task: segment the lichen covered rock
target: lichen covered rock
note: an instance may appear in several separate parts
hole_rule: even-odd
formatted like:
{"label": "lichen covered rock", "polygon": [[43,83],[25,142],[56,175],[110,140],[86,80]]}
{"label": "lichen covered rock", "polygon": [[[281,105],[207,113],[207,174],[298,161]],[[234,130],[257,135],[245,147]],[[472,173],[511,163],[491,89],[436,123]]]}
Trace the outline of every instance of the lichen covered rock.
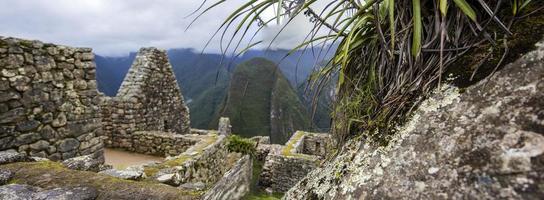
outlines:
{"label": "lichen covered rock", "polygon": [[98,155],[100,156],[93,155],[89,155],[76,157],[68,159],[62,162],[63,165],[69,169],[87,171],[91,171],[98,172],[101,168],[101,167],[104,163],[104,158],[103,154]]}
{"label": "lichen covered rock", "polygon": [[538,49],[525,55],[517,61],[508,65],[489,80],[485,80],[463,91],[452,87],[443,87],[420,105],[409,121],[399,131],[387,146],[382,146],[356,139],[346,142],[337,157],[320,168],[313,171],[287,193],[283,199],[398,199],[402,198],[417,199],[541,199],[544,195],[544,92],[544,43],[538,43]]}
{"label": "lichen covered rock", "polygon": [[8,185],[0,186],[0,199],[21,200],[73,200],[94,200],[97,198],[98,194],[97,190],[93,188],[89,187],[80,187],[60,188],[56,188],[48,190],[44,190],[41,188],[31,186],[22,184],[10,184]]}
{"label": "lichen covered rock", "polygon": [[6,151],[0,151],[0,164],[5,164],[9,163],[18,162],[33,161],[31,158],[22,153],[19,153],[13,150],[8,150]]}

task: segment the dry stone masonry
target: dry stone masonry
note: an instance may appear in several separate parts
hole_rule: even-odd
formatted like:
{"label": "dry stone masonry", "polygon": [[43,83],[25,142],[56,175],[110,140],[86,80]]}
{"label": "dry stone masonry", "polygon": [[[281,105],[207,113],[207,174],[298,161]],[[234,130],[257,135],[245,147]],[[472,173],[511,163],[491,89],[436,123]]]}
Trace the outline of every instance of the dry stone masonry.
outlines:
{"label": "dry stone masonry", "polygon": [[205,194],[202,199],[209,200],[230,199],[240,199],[248,192],[250,188],[248,186],[250,185],[252,176],[252,160],[248,154],[237,161],[233,167],[215,184],[213,188],[209,189]]}
{"label": "dry stone masonry", "polygon": [[131,135],[138,131],[152,131],[171,132],[177,134],[190,134],[189,111],[185,104],[170,64],[165,51],[154,48],[142,48],[138,53],[131,67],[122,84],[116,97],[103,97],[102,108],[102,118],[107,146],[129,149],[135,148],[132,144],[133,139]]}
{"label": "dry stone masonry", "polygon": [[96,88],[94,56],[90,48],[75,48],[50,44],[34,41],[0,37],[0,150],[14,149],[23,154],[55,160],[61,160],[83,155],[96,154],[102,155],[103,144],[98,136],[100,130],[99,101]]}
{"label": "dry stone masonry", "polygon": [[132,146],[127,150],[134,152],[152,155],[161,156],[176,156],[186,151],[190,147],[202,139],[193,135],[183,135],[175,134],[170,132],[148,131],[139,131],[135,132],[131,135],[132,141]]}
{"label": "dry stone masonry", "polygon": [[289,140],[286,145],[279,148],[273,145],[264,145],[270,148],[264,164],[263,169],[260,175],[259,184],[262,187],[275,192],[285,192],[295,185],[299,181],[307,175],[311,171],[316,168],[319,164],[320,159],[324,158],[332,141],[329,134],[304,132],[302,131],[297,131]]}

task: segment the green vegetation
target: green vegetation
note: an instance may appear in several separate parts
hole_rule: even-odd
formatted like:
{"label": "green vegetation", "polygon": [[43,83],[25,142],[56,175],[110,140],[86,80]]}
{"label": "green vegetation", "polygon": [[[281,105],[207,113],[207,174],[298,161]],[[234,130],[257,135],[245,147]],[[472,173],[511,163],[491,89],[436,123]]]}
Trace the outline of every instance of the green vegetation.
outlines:
{"label": "green vegetation", "polygon": [[[442,83],[443,76],[451,69],[459,66],[453,64],[472,49],[486,46],[483,51],[498,52],[499,57],[485,56],[477,58],[481,63],[491,58],[493,64],[491,73],[485,73],[484,77],[491,74],[503,64],[509,54],[508,41],[516,37],[525,37],[525,32],[517,35],[512,33],[512,25],[527,20],[528,15],[538,13],[544,3],[540,1],[522,0],[499,1],[487,0],[476,1],[454,0],[409,0],[359,1],[345,0],[331,1],[324,9],[317,12],[313,10],[317,1],[271,0],[258,1],[252,0],[241,6],[228,16],[218,30],[224,39],[228,31],[234,31],[225,49],[233,46],[236,51],[241,40],[232,42],[236,36],[244,37],[251,26],[265,26],[270,23],[286,21],[283,25],[287,25],[295,16],[306,15],[315,23],[313,29],[309,30],[309,39],[292,50],[304,49],[329,42],[338,42],[339,46],[329,64],[313,76],[315,81],[332,78],[337,75],[337,100],[333,117],[335,124],[332,130],[340,146],[349,138],[361,135],[383,145],[387,144],[396,124],[402,122],[420,100]],[[277,14],[271,19],[262,20],[261,14],[268,10],[275,10]],[[472,71],[472,76],[480,72],[476,66]],[[203,11],[208,11],[222,2],[222,0]],[[328,34],[320,35],[325,28]]]}
{"label": "green vegetation", "polygon": [[237,135],[232,135],[228,136],[227,141],[227,147],[230,152],[235,152],[242,153],[242,154],[254,156],[256,152],[256,144],[255,142],[250,140],[250,139],[243,138]]}
{"label": "green vegetation", "polygon": [[[216,124],[220,116],[225,116],[230,118],[234,132],[244,137],[261,136],[270,136],[272,143],[283,143],[288,140],[292,132],[310,127],[310,119],[305,109],[292,88],[274,63],[262,58],[254,58],[237,66],[232,78],[227,96],[223,104],[221,111],[215,118],[212,124]],[[271,112],[275,115],[271,117]]]}

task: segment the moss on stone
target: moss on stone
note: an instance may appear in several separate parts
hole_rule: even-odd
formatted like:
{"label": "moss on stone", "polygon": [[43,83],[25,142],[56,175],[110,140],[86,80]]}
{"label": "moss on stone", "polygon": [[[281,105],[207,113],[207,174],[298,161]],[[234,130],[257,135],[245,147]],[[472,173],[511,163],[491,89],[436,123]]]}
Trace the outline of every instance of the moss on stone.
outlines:
{"label": "moss on stone", "polygon": [[295,147],[294,147],[301,139],[302,141],[303,136],[310,134],[312,133],[301,131],[297,131],[286,144],[283,148],[281,153],[285,156],[298,158],[307,159],[315,159],[315,157],[314,156],[298,153],[294,153],[292,152]]}
{"label": "moss on stone", "polygon": [[9,46],[8,45],[6,41],[2,40],[0,40],[0,48],[4,48]]}
{"label": "moss on stone", "polygon": [[33,46],[33,42],[29,40],[20,40],[19,43],[21,46],[31,48]]}
{"label": "moss on stone", "polygon": [[82,186],[89,186],[95,188],[99,191],[98,199],[165,199],[198,199],[199,196],[190,191],[185,190],[147,181],[134,181],[121,179],[102,174],[98,174],[93,172],[70,170],[65,168],[60,164],[52,161],[41,161],[39,162],[23,162],[1,165],[0,169],[5,169],[15,173],[11,183],[27,184],[33,186],[48,189],[59,187]]}
{"label": "moss on stone", "polygon": [[295,144],[302,139],[302,138],[305,134],[305,132],[299,131],[297,131],[286,144],[284,148],[282,150],[282,155],[288,156],[293,154],[292,151],[294,147]]}
{"label": "moss on stone", "polygon": [[[497,66],[505,51],[503,44],[505,39],[508,47],[508,52],[500,64],[499,69],[519,58],[522,55],[530,51],[535,49],[534,44],[540,40],[544,34],[544,12],[537,12],[525,18],[518,20],[514,23],[510,29],[513,34],[512,36],[504,38],[498,38],[496,47],[491,44],[481,45],[471,50],[465,54],[449,67],[444,76],[448,76],[451,74],[457,78],[451,82],[458,87],[468,87],[484,79],[490,75]],[[526,8],[526,11],[530,11],[538,8],[544,6],[544,2],[534,2],[530,7]],[[477,70],[472,80],[469,79],[477,68]],[[481,63],[486,56],[488,59]],[[499,31],[497,26],[496,28],[498,32]]]}
{"label": "moss on stone", "polygon": [[170,160],[164,162],[154,166],[150,166],[144,167],[144,172],[147,177],[153,177],[162,169],[171,168],[177,166],[181,166],[188,160],[199,155],[203,152],[205,148],[215,143],[219,136],[216,134],[209,134],[202,138],[203,139],[192,146],[186,151]]}

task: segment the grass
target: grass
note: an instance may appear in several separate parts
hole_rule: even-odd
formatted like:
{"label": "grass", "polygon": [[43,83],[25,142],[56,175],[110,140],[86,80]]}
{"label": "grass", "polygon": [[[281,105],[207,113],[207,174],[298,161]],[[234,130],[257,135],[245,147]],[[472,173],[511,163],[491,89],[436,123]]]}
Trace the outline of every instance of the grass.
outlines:
{"label": "grass", "polygon": [[237,135],[233,134],[227,137],[227,148],[228,148],[230,152],[235,152],[242,153],[242,154],[254,156],[256,152],[256,144],[255,142],[250,140],[251,139],[242,138]]}

